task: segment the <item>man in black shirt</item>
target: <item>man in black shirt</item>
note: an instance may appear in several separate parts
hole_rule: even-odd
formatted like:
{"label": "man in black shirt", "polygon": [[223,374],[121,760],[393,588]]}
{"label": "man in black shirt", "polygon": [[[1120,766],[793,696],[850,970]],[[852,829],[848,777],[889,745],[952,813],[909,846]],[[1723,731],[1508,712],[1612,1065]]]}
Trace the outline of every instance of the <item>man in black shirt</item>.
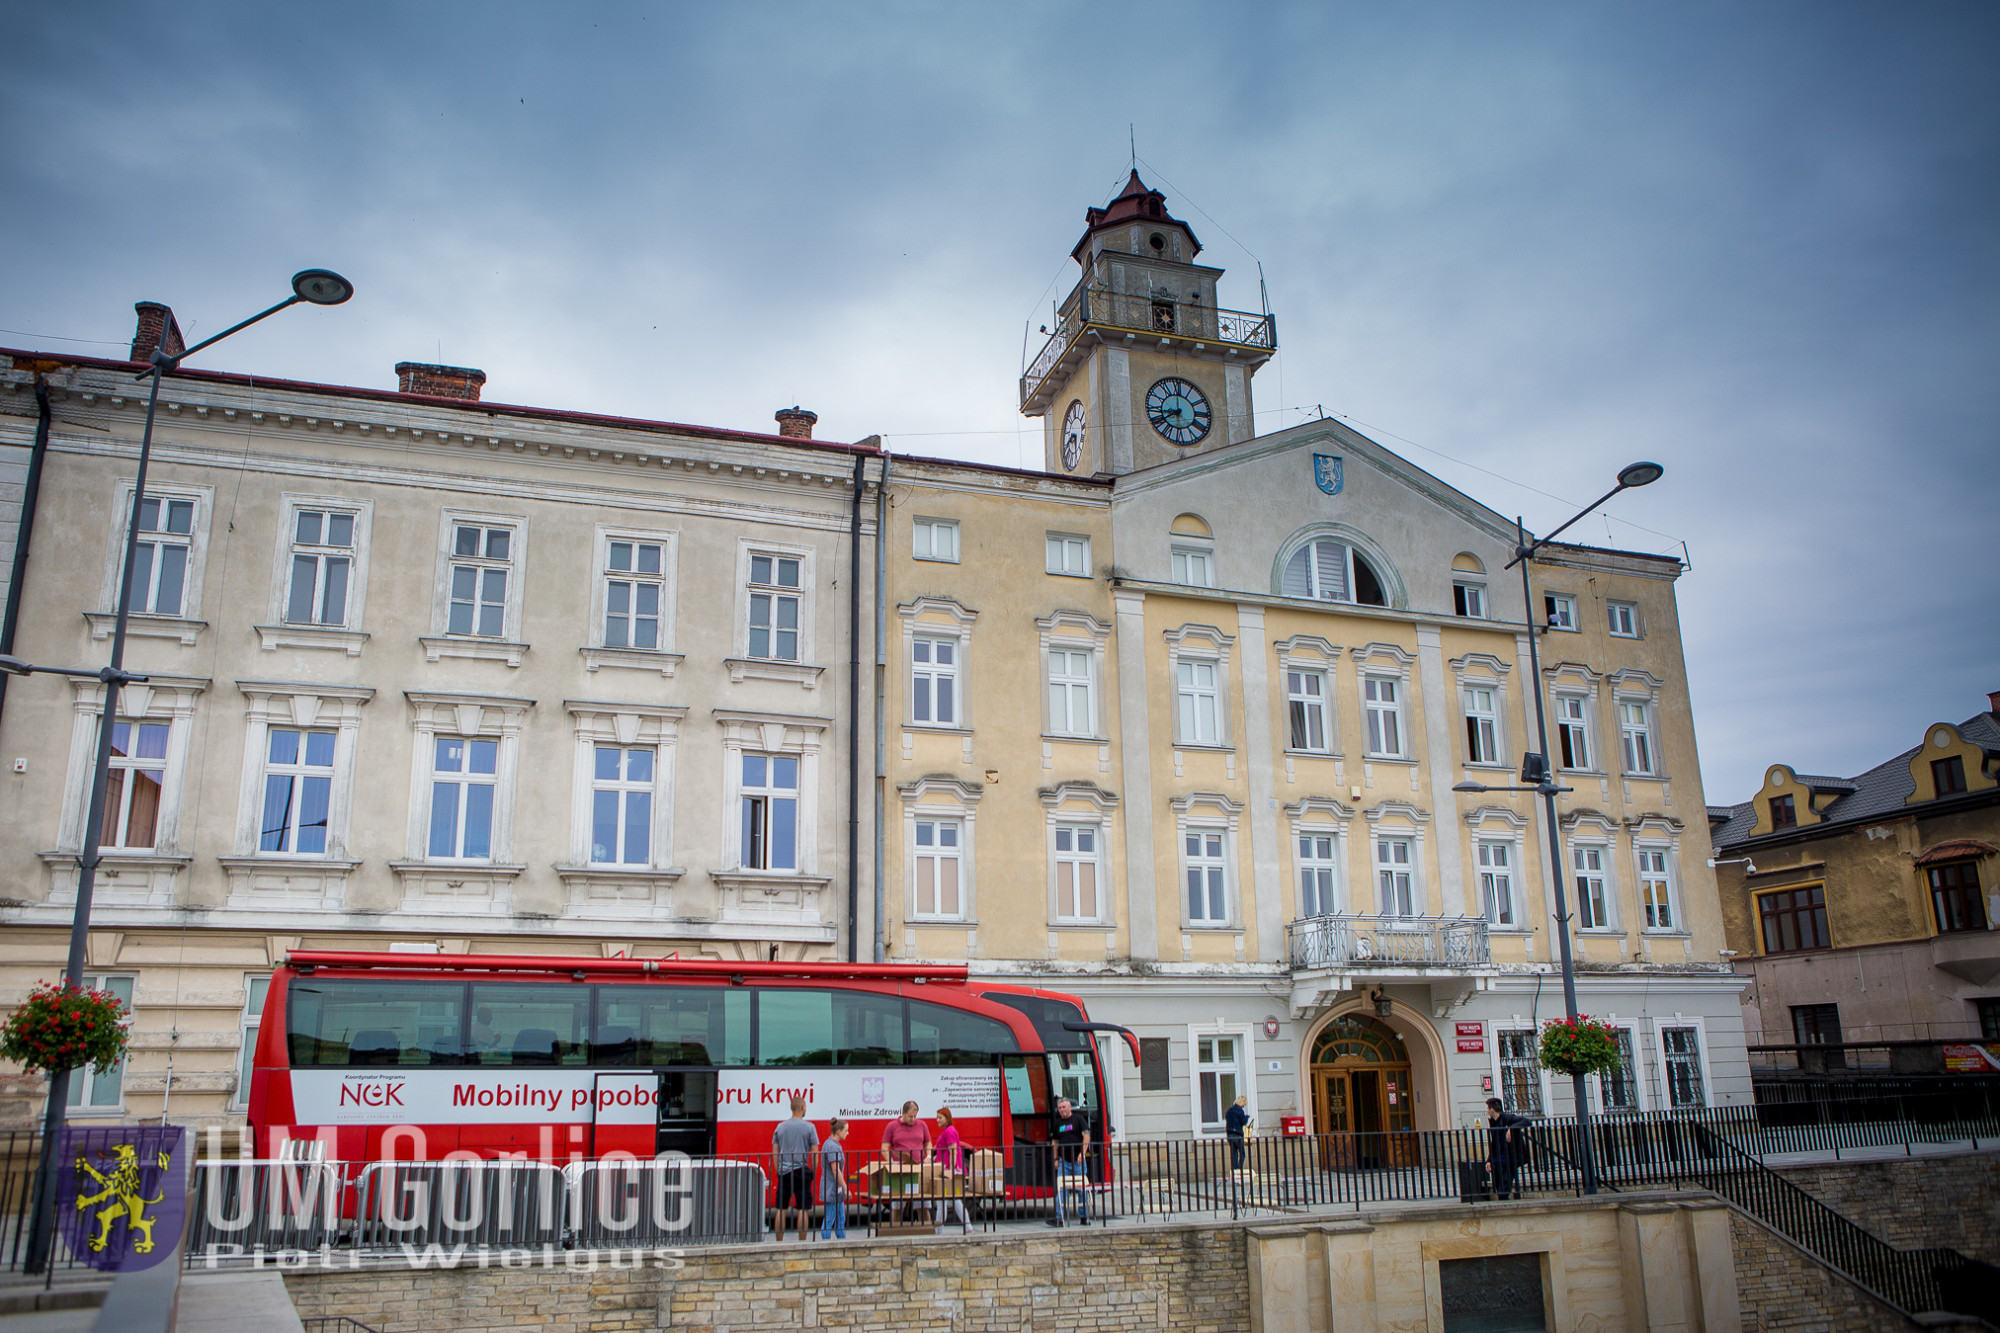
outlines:
{"label": "man in black shirt", "polygon": [[1530,1121],[1505,1109],[1502,1101],[1496,1097],[1487,1100],[1489,1119],[1489,1153],[1495,1199],[1520,1198],[1515,1178],[1518,1167],[1527,1157],[1526,1131]]}
{"label": "man in black shirt", "polygon": [[1056,1186],[1056,1215],[1046,1224],[1059,1227],[1066,1225],[1066,1194],[1076,1194],[1079,1224],[1087,1226],[1088,1184],[1087,1158],[1091,1137],[1088,1117],[1066,1098],[1059,1098],[1056,1105],[1056,1118],[1052,1127],[1052,1142],[1055,1150]]}

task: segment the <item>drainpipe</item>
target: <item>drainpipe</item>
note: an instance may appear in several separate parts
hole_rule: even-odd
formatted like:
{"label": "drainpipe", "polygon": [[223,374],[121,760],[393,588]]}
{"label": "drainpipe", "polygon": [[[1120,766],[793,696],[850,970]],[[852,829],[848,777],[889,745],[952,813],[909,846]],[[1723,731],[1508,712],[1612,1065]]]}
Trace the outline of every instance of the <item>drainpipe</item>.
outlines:
{"label": "drainpipe", "polygon": [[[37,426],[26,479],[4,612],[4,619],[0,619],[0,654],[13,654],[17,623],[37,506],[39,490],[52,416],[45,380],[38,374],[34,385],[37,407]],[[7,687],[12,674],[0,672],[0,713],[4,713]]]}
{"label": "drainpipe", "polygon": [[886,630],[887,626],[886,579],[886,529],[890,459],[885,440],[883,445],[877,503],[876,585],[875,800],[875,854],[873,883],[874,915],[874,962],[885,962],[886,952],[884,841],[886,750]]}
{"label": "drainpipe", "polygon": [[850,659],[848,763],[849,812],[847,846],[847,962],[858,962],[858,865],[860,806],[859,777],[859,719],[861,648],[859,639],[861,610],[861,559],[860,546],[866,455],[857,452],[854,465],[850,531]]}

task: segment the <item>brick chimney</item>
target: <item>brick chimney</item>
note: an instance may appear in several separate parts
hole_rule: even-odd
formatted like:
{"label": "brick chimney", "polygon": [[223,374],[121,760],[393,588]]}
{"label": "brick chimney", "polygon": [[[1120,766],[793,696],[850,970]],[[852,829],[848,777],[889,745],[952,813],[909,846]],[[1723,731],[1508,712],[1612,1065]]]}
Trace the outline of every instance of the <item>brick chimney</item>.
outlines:
{"label": "brick chimney", "polygon": [[406,362],[395,365],[399,383],[398,392],[472,401],[480,401],[482,387],[487,378],[485,372],[472,368]]}
{"label": "brick chimney", "polygon": [[164,335],[164,349],[169,356],[178,356],[185,351],[184,339],[170,307],[157,302],[141,301],[135,304],[137,319],[130,351],[130,360],[149,364],[154,350],[161,347]]}
{"label": "brick chimney", "polygon": [[778,432],[781,437],[812,440],[814,426],[818,419],[816,413],[795,405],[791,408],[781,409],[774,414],[778,425]]}
{"label": "brick chimney", "polygon": [[1988,693],[1989,707],[1989,711],[1994,714],[2000,715],[2000,691]]}

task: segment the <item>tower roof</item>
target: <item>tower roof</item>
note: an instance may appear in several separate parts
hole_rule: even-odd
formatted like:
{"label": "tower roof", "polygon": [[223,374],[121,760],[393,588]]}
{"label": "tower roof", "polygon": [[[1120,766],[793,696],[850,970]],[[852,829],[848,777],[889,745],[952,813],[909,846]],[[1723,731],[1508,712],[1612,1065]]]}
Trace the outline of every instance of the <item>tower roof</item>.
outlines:
{"label": "tower roof", "polygon": [[1188,226],[1168,213],[1163,194],[1145,185],[1134,168],[1122,190],[1105,208],[1091,207],[1086,209],[1086,230],[1072,252],[1072,258],[1081,264],[1090,239],[1100,231],[1134,223],[1148,223],[1169,225],[1179,228],[1187,237],[1191,245],[1190,258],[1201,251],[1201,244]]}

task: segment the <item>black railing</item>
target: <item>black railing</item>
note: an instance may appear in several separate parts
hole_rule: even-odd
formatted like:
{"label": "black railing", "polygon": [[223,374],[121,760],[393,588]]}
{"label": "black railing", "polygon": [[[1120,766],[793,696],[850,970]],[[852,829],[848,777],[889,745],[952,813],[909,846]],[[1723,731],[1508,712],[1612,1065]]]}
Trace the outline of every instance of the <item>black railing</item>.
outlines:
{"label": "black railing", "polygon": [[378,1333],[377,1329],[346,1316],[319,1316],[300,1319],[304,1333]]}

